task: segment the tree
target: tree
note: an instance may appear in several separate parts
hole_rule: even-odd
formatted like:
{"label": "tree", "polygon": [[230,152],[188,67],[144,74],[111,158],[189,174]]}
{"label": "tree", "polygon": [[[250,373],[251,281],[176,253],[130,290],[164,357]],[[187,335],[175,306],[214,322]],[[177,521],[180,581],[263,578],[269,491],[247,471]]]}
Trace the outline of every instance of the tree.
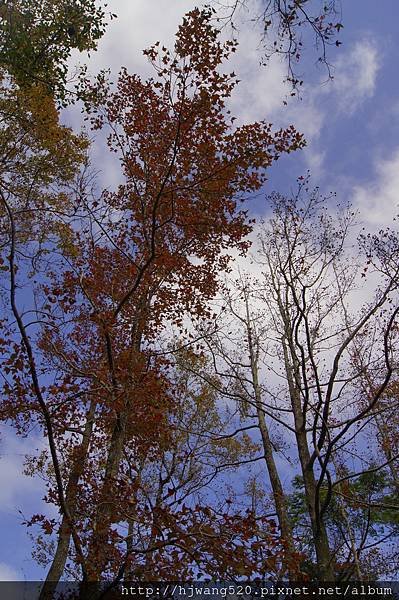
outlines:
{"label": "tree", "polygon": [[[317,191],[301,206],[301,195],[288,202],[278,196],[274,197],[276,219],[272,221],[273,233],[261,239],[263,256],[268,269],[268,290],[277,305],[274,313],[281,338],[284,366],[295,425],[295,433],[310,517],[320,576],[331,575],[332,557],[328,550],[328,541],[323,522],[323,516],[329,505],[335,488],[340,482],[338,475],[332,482],[333,460],[337,452],[346,452],[357,437],[357,429],[365,425],[374,407],[378,405],[392,375],[392,334],[396,324],[398,309],[390,303],[397,293],[398,277],[397,267],[385,272],[374,300],[363,308],[358,315],[350,315],[346,303],[354,284],[354,266],[345,260],[344,245],[352,215],[350,211],[340,217],[335,226],[322,207]],[[352,408],[350,398],[360,374],[350,368],[347,351],[354,347],[359,336],[376,321],[382,321],[380,335],[376,338],[375,352],[379,354],[384,365],[384,377],[364,408],[345,411],[339,419],[336,411],[348,405]],[[321,500],[321,492],[324,482],[328,488],[325,498]],[[308,431],[312,438],[311,447],[308,440]],[[359,468],[359,474],[368,468]],[[328,350],[332,356],[325,356]]]}
{"label": "tree", "polygon": [[[315,577],[331,581],[340,576],[339,551],[332,546],[325,517],[334,498],[337,507],[344,482],[359,481],[363,474],[385,468],[385,462],[374,463],[371,447],[361,453],[364,438],[373,420],[373,411],[384,412],[383,397],[388,390],[395,363],[394,333],[396,329],[398,310],[396,301],[398,285],[397,238],[393,231],[373,237],[362,260],[373,262],[378,275],[374,297],[356,313],[349,310],[349,299],[362,274],[366,277],[367,270],[359,273],[355,266],[362,259],[346,255],[346,246],[354,213],[349,209],[338,214],[336,222],[328,213],[326,203],[317,190],[309,191],[307,180],[300,179],[298,195],[290,199],[275,194],[268,198],[273,207],[273,217],[262,226],[259,236],[259,249],[255,259],[261,274],[253,286],[241,286],[232,311],[230,302],[222,310],[235,317],[235,325],[230,322],[228,331],[235,329],[243,331],[237,342],[238,351],[227,359],[230,375],[235,383],[233,394],[252,408],[256,408],[252,391],[247,390],[253,386],[252,365],[243,356],[243,347],[251,354],[251,339],[248,335],[248,323],[255,332],[257,320],[263,319],[254,348],[263,348],[265,371],[259,389],[261,411],[284,432],[284,436],[297,453],[316,564]],[[359,401],[364,370],[354,367],[351,357],[365,333],[374,328],[373,349],[368,365],[380,365],[380,377],[363,401]],[[209,336],[208,345],[216,356],[215,363],[219,376],[234,338],[221,330],[219,337],[228,340],[223,352],[218,351],[219,346]],[[255,305],[255,317],[245,313],[245,306],[250,298]],[[358,559],[358,552],[352,554],[352,561]],[[367,509],[374,510],[371,498]],[[357,456],[357,464],[353,465],[353,456]],[[360,548],[360,553],[366,545],[364,540]],[[228,386],[225,393],[232,394]]]}
{"label": "tree", "polygon": [[[6,274],[16,328],[11,321],[4,326],[4,345],[14,347],[7,359],[11,376],[4,389],[4,417],[12,420],[23,432],[36,419],[49,441],[50,453],[39,459],[48,474],[48,501],[60,507],[60,524],[38,514],[32,519],[49,535],[59,526],[56,553],[47,579],[56,582],[66,567],[83,582],[82,595],[90,582],[102,579],[118,580],[144,553],[158,556],[161,549],[180,543],[175,562],[195,551],[181,541],[192,539],[204,549],[205,526],[214,527],[212,557],[204,563],[197,549],[198,560],[213,573],[231,573],[239,564],[225,561],[236,534],[242,541],[236,544],[237,554],[248,574],[271,560],[264,547],[272,538],[250,514],[217,515],[208,508],[183,508],[173,514],[162,507],[156,519],[171,536],[158,546],[132,547],[130,534],[122,530],[133,518],[150,530],[154,518],[142,506],[132,507],[139,483],[130,477],[132,466],[141,464],[144,455],[155,464],[163,455],[170,442],[168,424],[177,406],[167,358],[159,350],[159,337],[169,322],[183,331],[184,314],[206,314],[205,303],[216,293],[219,273],[228,267],[231,249],[245,252],[250,223],[237,205],[264,184],[266,168],[283,153],[302,147],[303,139],[293,128],[273,133],[269,124],[262,122],[236,128],[224,105],[236,83],[235,74],[221,74],[217,69],[235,48],[234,42],[221,43],[206,11],[195,10],[186,17],[176,36],[174,54],[156,44],[146,52],[155,69],[156,79],[145,81],[122,70],[116,91],[112,93],[103,86],[89,110],[94,129],[109,128],[108,149],[119,156],[123,179],[115,192],[104,191],[100,197],[89,195],[87,171],[82,174],[73,191],[65,193],[70,212],[45,206],[42,214],[54,216],[53,236],[44,238],[41,259],[33,262],[33,273],[38,275],[32,312],[19,310],[17,297],[23,270],[23,254],[12,250]],[[12,210],[7,210],[5,252],[16,247],[17,239]],[[224,527],[228,533],[225,547],[216,544]]]}
{"label": "tree", "polygon": [[66,89],[68,70],[67,62],[73,49],[93,51],[105,30],[105,11],[93,1],[72,0],[3,0],[0,5],[0,66],[13,77],[14,81],[22,88],[40,84],[47,94],[55,96],[63,102],[66,98]]}
{"label": "tree", "polygon": [[[145,450],[136,443],[136,452],[132,455],[128,448],[125,454],[117,493],[128,500],[122,506],[123,520],[119,525],[119,539],[114,537],[114,542],[122,550],[119,568],[125,579],[190,579],[203,572],[216,578],[244,576],[249,577],[255,573],[276,573],[284,553],[272,522],[264,515],[254,516],[250,510],[239,511],[235,502],[219,489],[217,501],[210,504],[206,497],[210,491],[209,485],[220,474],[234,468],[239,459],[251,454],[256,448],[246,436],[232,443],[222,432],[229,422],[223,423],[216,407],[217,398],[214,389],[188,375],[183,365],[203,362],[202,358],[181,349],[172,379],[176,403],[163,427],[164,432],[162,445],[155,453],[153,437],[147,440]],[[46,473],[46,464],[35,460],[30,467],[33,471]],[[82,513],[87,514],[87,507],[79,506],[79,523],[83,524]],[[69,566],[67,572],[75,578],[79,578],[79,572]],[[55,586],[47,585],[44,594],[51,594]],[[47,551],[41,536],[39,540],[42,553]],[[97,448],[90,460],[96,462],[98,454]]]}
{"label": "tree", "polygon": [[[208,371],[200,370],[201,376],[221,394],[237,402],[242,420],[245,424],[248,418],[255,419],[256,424],[248,427],[239,427],[233,434],[232,439],[243,430],[258,429],[260,434],[263,456],[266,466],[282,540],[286,548],[286,564],[282,572],[292,569],[297,572],[296,555],[287,504],[287,499],[276,464],[276,447],[263,409],[264,403],[261,375],[263,352],[261,339],[268,333],[264,325],[265,312],[251,309],[251,281],[249,277],[241,275],[235,282],[230,282],[224,290],[222,310],[227,312],[231,320],[219,331],[213,331],[210,337],[208,332],[204,331],[202,336],[207,344],[207,350],[211,353],[214,366],[219,379],[216,383],[211,379]],[[226,335],[227,330],[236,330],[238,325],[240,333],[237,339],[231,337],[231,331]],[[226,365],[227,370],[223,369],[219,363]]]}
{"label": "tree", "polygon": [[[378,406],[373,411],[373,418],[372,422],[379,451],[385,459],[387,468],[390,473],[392,491],[397,494],[399,489],[399,474],[398,470],[399,440],[397,411],[398,401],[398,383],[396,375],[397,366],[394,361],[392,379],[385,389]],[[360,384],[359,404],[363,409],[383,381],[384,373],[384,363],[376,359],[374,349],[374,338],[380,334],[381,323],[377,323],[375,329],[368,330],[359,340],[352,353],[352,361],[358,371],[362,373]],[[367,271],[373,263],[373,269],[378,268],[373,259],[372,253],[368,253],[368,260]],[[389,252],[389,259],[395,258],[395,251],[390,247]],[[393,337],[393,344],[397,346],[397,329],[395,329]],[[397,348],[395,347],[394,357],[396,358]]]}
{"label": "tree", "polygon": [[[225,493],[221,484],[229,472],[233,471],[238,463],[253,455],[258,449],[245,434],[239,439],[231,440],[228,433],[231,416],[227,413],[221,416],[218,406],[220,399],[214,387],[192,374],[192,368],[206,367],[203,357],[196,355],[190,350],[182,348],[176,355],[175,375],[173,385],[176,396],[176,408],[167,427],[169,439],[159,456],[152,458],[144,457],[138,469],[136,464],[132,466],[134,479],[140,478],[137,494],[142,496],[142,504],[148,506],[148,513],[151,517],[151,527],[146,530],[146,520],[134,518],[129,525],[129,550],[137,552],[144,542],[146,550],[159,546],[157,551],[143,555],[141,563],[135,558],[127,569],[127,579],[151,579],[155,572],[160,579],[186,580],[198,576],[198,571],[217,577],[234,576],[240,574],[249,576],[257,571],[278,569],[282,550],[272,522],[264,515],[255,515],[248,510],[241,516],[228,488]],[[174,534],[179,537],[178,531],[182,526],[182,515],[185,522],[190,519],[191,532],[182,543],[190,545],[190,554],[182,552],[178,544],[174,545],[165,533],[165,514],[169,515],[168,525],[174,524]],[[220,482],[217,493],[211,483],[217,478]],[[253,549],[246,539],[245,535],[253,536]],[[214,502],[209,503],[209,494],[216,495]],[[273,557],[261,549],[273,549]],[[136,496],[134,505],[136,511],[140,501]],[[194,543],[199,544],[199,548],[195,550]]]}
{"label": "tree", "polygon": [[36,297],[32,297],[33,311],[23,307],[32,294],[32,279],[39,278],[48,266],[47,260],[50,249],[56,252],[62,245],[66,229],[65,220],[73,219],[75,209],[70,194],[75,185],[80,169],[85,162],[88,143],[86,137],[75,135],[69,128],[60,125],[53,99],[44,86],[39,84],[23,90],[3,74],[0,101],[2,124],[0,132],[1,146],[0,195],[0,223],[2,286],[2,298],[5,307],[4,316],[1,326],[4,337],[1,341],[3,369],[2,419],[13,419],[18,431],[23,431],[29,418],[25,398],[36,399],[36,414],[49,437],[51,450],[55,453],[51,416],[43,396],[39,381],[40,363],[36,354],[34,339],[37,333],[37,326],[45,317],[45,312],[35,310]]}

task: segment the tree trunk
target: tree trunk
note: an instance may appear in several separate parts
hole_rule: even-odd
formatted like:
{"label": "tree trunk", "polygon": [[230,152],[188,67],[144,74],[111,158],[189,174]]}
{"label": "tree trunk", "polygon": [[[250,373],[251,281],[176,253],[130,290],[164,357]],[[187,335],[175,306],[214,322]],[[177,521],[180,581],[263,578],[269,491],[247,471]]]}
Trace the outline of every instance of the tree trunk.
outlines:
{"label": "tree trunk", "polygon": [[296,440],[304,484],[307,507],[311,524],[312,534],[316,555],[318,579],[331,582],[335,581],[335,577],[332,562],[332,558],[328,540],[327,532],[322,517],[320,517],[320,506],[317,506],[317,486],[312,466],[306,431],[306,419],[303,414],[302,409],[299,386],[300,376],[299,370],[292,364],[296,357],[292,355],[292,362],[290,359],[286,341],[283,339],[284,360],[292,408],[294,416]]}
{"label": "tree trunk", "polygon": [[250,315],[248,301],[246,296],[246,316],[247,336],[251,369],[252,380],[254,391],[259,430],[261,434],[264,455],[273,495],[277,516],[282,538],[286,546],[288,561],[295,551],[292,534],[288,513],[286,499],[276,465],[274,459],[273,446],[271,442],[267,424],[262,406],[262,397],[259,381],[259,368],[258,364],[257,351],[254,345],[253,332],[250,321]]}
{"label": "tree trunk", "polygon": [[125,443],[125,437],[127,417],[127,408],[118,415],[113,430],[108,453],[100,499],[97,508],[93,530],[92,540],[89,546],[87,562],[88,581],[99,581],[108,561],[108,555],[107,550],[109,530],[112,523],[112,513],[113,509],[112,494],[112,490],[116,481],[123,456],[123,451]]}
{"label": "tree trunk", "polygon": [[[84,428],[82,441],[76,452],[73,468],[70,474],[66,492],[66,501],[72,517],[76,514],[76,510],[78,486],[81,476],[83,475],[84,467],[88,452],[93,428],[96,406],[96,402],[92,400],[89,407]],[[68,555],[71,537],[71,533],[67,519],[63,516],[58,533],[58,539],[56,551],[45,581],[39,600],[48,600],[52,598],[57,585],[63,574]]]}
{"label": "tree trunk", "polygon": [[262,441],[264,452],[265,460],[272,490],[276,511],[282,539],[285,545],[288,561],[287,569],[289,573],[293,569],[289,562],[295,551],[287,507],[286,497],[284,493],[273,455],[273,447],[270,438],[263,410],[257,400],[257,412],[259,428],[261,433]]}
{"label": "tree trunk", "polygon": [[[109,446],[102,487],[94,521],[92,539],[89,545],[87,559],[88,582],[100,581],[102,574],[105,570],[109,559],[107,550],[109,533],[113,520],[112,514],[114,505],[113,498],[113,489],[118,477],[119,471],[123,456],[126,439],[126,428],[129,412],[131,408],[131,400],[127,400],[124,405],[117,414],[110,441]],[[141,333],[139,325],[132,335],[132,351],[139,354],[141,346]]]}

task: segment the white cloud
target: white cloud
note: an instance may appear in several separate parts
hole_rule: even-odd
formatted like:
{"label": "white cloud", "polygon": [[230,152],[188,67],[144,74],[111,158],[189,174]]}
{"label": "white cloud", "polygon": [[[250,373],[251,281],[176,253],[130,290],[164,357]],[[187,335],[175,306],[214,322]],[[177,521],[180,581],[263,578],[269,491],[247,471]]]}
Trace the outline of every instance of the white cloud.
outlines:
{"label": "white cloud", "polygon": [[243,27],[239,37],[240,45],[238,53],[234,60],[234,67],[241,81],[238,91],[232,102],[233,113],[238,114],[242,121],[247,122],[266,118],[278,127],[293,124],[304,136],[307,141],[307,147],[303,154],[307,165],[316,179],[320,179],[324,171],[324,159],[326,154],[322,147],[321,141],[323,130],[328,127],[334,127],[335,120],[352,114],[368,99],[374,95],[377,75],[380,67],[376,44],[369,40],[358,41],[336,64],[335,78],[324,85],[320,82],[304,85],[300,99],[289,99],[288,106],[282,105],[289,90],[284,81],[287,66],[275,56],[266,67],[259,67],[259,30],[247,23]]}
{"label": "white cloud", "polygon": [[372,228],[378,228],[387,225],[399,213],[399,146],[391,157],[385,160],[381,159],[376,162],[376,177],[366,185],[359,186],[355,186],[353,190],[353,198],[354,204],[359,210],[363,219]]}
{"label": "white cloud", "polygon": [[337,61],[335,70],[336,74],[333,80],[323,85],[319,83],[304,87],[302,100],[298,102],[291,102],[286,116],[306,138],[308,145],[304,155],[308,166],[316,178],[320,178],[323,172],[324,160],[324,154],[319,143],[323,130],[327,127],[334,127],[334,121],[343,117],[349,117],[368,99],[372,97],[375,91],[378,72],[380,65],[376,44],[368,40],[363,40],[354,44],[351,50]]}
{"label": "white cloud", "polygon": [[[306,138],[308,145],[303,154],[305,161],[315,177],[320,179],[324,172],[324,154],[322,150],[322,135],[327,127],[334,127],[334,120],[353,114],[363,102],[374,95],[380,63],[376,41],[371,38],[365,38],[342,50],[342,56],[335,62],[334,79],[325,85],[319,83],[303,86],[302,100],[290,99],[287,106],[282,105],[289,90],[284,80],[287,65],[275,55],[265,68],[260,66],[262,52],[260,41],[262,32],[260,24],[250,19],[251,15],[261,11],[261,0],[253,0],[250,14],[243,10],[235,15],[238,27],[236,32],[227,26],[223,31],[223,37],[237,35],[239,43],[238,50],[225,68],[229,71],[235,71],[241,82],[229,103],[229,107],[240,123],[266,119],[278,128],[293,124]],[[100,41],[98,51],[93,53],[88,62],[90,71],[94,74],[103,68],[110,68],[114,78],[123,64],[130,71],[146,77],[152,74],[150,65],[141,51],[158,40],[167,46],[173,45],[174,35],[185,13],[199,3],[194,0],[186,0],[183,7],[180,0],[158,0],[156,4],[143,0],[128,2],[121,0],[110,0],[108,9],[119,16],[110,23],[105,35]],[[118,179],[119,170],[108,164],[104,179],[104,185],[114,185]],[[81,121],[81,116],[76,109],[70,112],[69,117],[76,127]],[[98,164],[103,163],[103,143],[96,153],[101,155]],[[84,61],[84,57],[74,56],[75,60]]]}
{"label": "white cloud", "polygon": [[0,480],[2,484],[0,487],[0,511],[15,513],[17,509],[27,502],[33,503],[43,489],[43,482],[37,478],[33,478],[23,475],[22,473],[25,456],[33,451],[32,444],[37,443],[39,447],[43,445],[43,441],[37,441],[32,438],[26,439],[18,438],[12,430],[8,428],[2,428],[2,442],[0,448]]}
{"label": "white cloud", "polygon": [[233,94],[229,107],[234,115],[238,117],[241,123],[248,123],[260,120],[272,121],[276,117],[282,117],[281,113],[285,111],[283,101],[287,94],[288,88],[284,82],[285,66],[277,56],[273,56],[266,67],[261,67],[259,63],[261,55],[258,48],[259,38],[259,30],[251,24],[247,23],[242,25],[240,33],[238,50],[229,62],[227,69],[236,73],[240,82]]}
{"label": "white cloud", "polygon": [[[109,21],[104,35],[99,41],[97,50],[89,54],[85,52],[81,53],[77,51],[73,52],[69,62],[71,73],[73,73],[77,64],[88,66],[89,73],[93,78],[102,70],[111,70],[111,79],[115,80],[122,67],[126,67],[128,72],[138,74],[145,78],[153,74],[148,60],[143,54],[143,50],[151,46],[158,41],[168,46],[172,46],[174,36],[184,14],[199,3],[194,0],[186,0],[183,8],[178,0],[158,0],[154,3],[143,0],[137,0],[130,2],[123,0],[109,0],[107,11],[116,14],[117,18]],[[80,107],[73,106],[64,111],[63,116],[66,121],[75,128],[81,127],[83,123]]]}
{"label": "white cloud", "polygon": [[320,91],[316,86],[313,89],[305,89],[303,99],[295,102],[290,105],[286,118],[285,125],[293,123],[297,130],[303,134],[306,140],[307,144],[303,154],[307,166],[311,171],[316,180],[321,177],[323,172],[325,151],[320,147],[319,140],[327,119],[327,112],[319,107],[322,105],[318,101]]}
{"label": "white cloud", "polygon": [[[182,20],[183,14],[195,7],[199,3],[194,0],[185,0],[184,5],[178,0],[159,0],[155,3],[147,0],[137,0],[130,2],[123,0],[111,0],[108,4],[108,10],[116,14],[117,18],[110,22],[105,34],[99,43],[97,52],[92,53],[88,62],[91,72],[95,73],[101,69],[111,69],[113,76],[117,74],[122,66],[126,67],[128,71],[145,76],[151,73],[151,69],[147,60],[141,52],[159,40],[166,45],[170,46],[178,26]],[[79,55],[75,55],[74,59],[79,59]]]}
{"label": "white cloud", "polygon": [[353,114],[360,105],[367,99],[372,97],[375,91],[377,75],[380,66],[380,62],[378,58],[378,51],[375,43],[369,40],[363,40],[356,43],[349,54],[344,54],[336,64],[336,74],[334,78],[334,90],[337,100],[337,105],[340,111],[349,114]]}
{"label": "white cloud", "polygon": [[0,581],[20,581],[21,579],[21,575],[17,570],[3,562],[0,562]]}

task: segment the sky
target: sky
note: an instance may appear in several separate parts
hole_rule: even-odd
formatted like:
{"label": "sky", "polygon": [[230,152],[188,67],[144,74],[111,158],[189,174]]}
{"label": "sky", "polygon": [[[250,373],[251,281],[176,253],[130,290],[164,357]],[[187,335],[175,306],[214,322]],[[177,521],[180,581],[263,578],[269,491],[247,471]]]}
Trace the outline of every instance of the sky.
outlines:
{"label": "sky", "polygon": [[[397,33],[399,6],[397,0],[343,0],[341,46],[331,51],[334,79],[326,82],[325,71],[314,65],[315,56],[306,60],[303,67],[305,82],[300,99],[293,98],[284,106],[287,90],[283,82],[285,72],[284,65],[274,60],[266,67],[260,67],[259,28],[250,20],[250,14],[242,13],[239,37],[239,50],[232,65],[241,81],[230,107],[241,122],[265,119],[273,123],[276,129],[292,123],[306,136],[307,148],[290,156],[281,158],[271,170],[265,192],[277,191],[288,193],[295,188],[296,179],[310,169],[313,183],[326,193],[334,190],[341,201],[350,201],[359,211],[359,218],[368,228],[377,230],[393,223],[392,219],[399,210],[399,80],[397,76],[397,64],[399,56],[399,37]],[[24,455],[41,446],[42,442],[33,432],[29,439],[17,438],[10,429],[3,428],[0,444],[0,526],[2,533],[0,544],[0,580],[26,580],[40,578],[43,572],[31,559],[31,544],[22,521],[32,513],[48,511],[43,502],[44,486],[40,480],[21,475]],[[149,66],[141,51],[158,40],[167,46],[172,43],[174,33],[184,12],[199,3],[187,0],[109,0],[107,7],[119,17],[110,24],[98,50],[89,58],[89,69],[94,74],[101,68],[110,68],[115,77],[121,65],[145,77],[149,74]],[[107,162],[107,156],[100,138],[93,147],[93,163],[100,166],[103,185],[111,186],[116,179],[115,164]],[[267,215],[267,204],[263,192],[248,207],[253,216]],[[76,127],[83,121],[78,109],[69,109],[63,116],[64,121]]]}

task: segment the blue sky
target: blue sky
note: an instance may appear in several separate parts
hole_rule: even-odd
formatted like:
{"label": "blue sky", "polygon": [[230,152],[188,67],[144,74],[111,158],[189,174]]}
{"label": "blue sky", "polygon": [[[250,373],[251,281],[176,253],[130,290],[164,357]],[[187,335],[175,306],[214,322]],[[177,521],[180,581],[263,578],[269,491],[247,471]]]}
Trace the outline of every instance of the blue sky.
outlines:
{"label": "blue sky", "polygon": [[[313,182],[325,192],[336,191],[340,199],[351,201],[359,211],[360,219],[372,229],[391,224],[399,202],[399,84],[397,63],[399,58],[399,37],[397,33],[399,6],[397,0],[343,0],[343,28],[340,38],[344,44],[337,50],[332,49],[331,60],[334,66],[334,80],[324,84],[325,73],[314,67],[310,58],[305,63],[306,82],[301,99],[292,99],[287,108],[282,104],[287,92],[283,84],[284,66],[273,60],[268,68],[259,68],[259,31],[244,15],[239,39],[240,49],[233,66],[242,81],[232,102],[232,108],[241,121],[265,118],[274,123],[276,128],[291,123],[304,133],[308,141],[307,149],[281,160],[271,169],[268,190],[288,192],[295,187],[296,178],[311,169]],[[33,434],[29,439],[17,439],[10,429],[3,428],[0,446],[0,524],[2,533],[0,544],[0,579],[30,579],[40,577],[42,570],[31,560],[31,545],[19,511],[26,515],[48,510],[42,501],[44,488],[40,480],[22,476],[23,456],[41,446],[42,442]],[[101,42],[99,51],[90,58],[90,71],[110,66],[115,75],[122,64],[133,72],[148,74],[148,65],[141,53],[142,49],[159,39],[166,45],[171,43],[173,34],[184,12],[197,3],[191,1],[171,0],[109,0],[109,9],[118,15]],[[106,163],[106,153],[100,140],[94,146],[94,165],[101,163],[103,184],[110,185],[115,181],[114,163]],[[267,210],[264,199],[260,196],[249,207],[257,216]],[[82,121],[79,112],[69,110],[63,119],[77,126]]]}
{"label": "blue sky", "polygon": [[[309,129],[308,147],[298,156],[284,160],[274,168],[270,186],[279,189],[289,189],[296,174],[310,166],[313,182],[326,192],[334,190],[342,200],[349,200],[360,210],[360,218],[373,227],[391,219],[399,200],[395,193],[399,183],[399,105],[397,69],[397,58],[399,54],[399,39],[396,33],[396,24],[399,10],[397,2],[387,1],[377,5],[371,0],[347,2],[343,1],[343,18],[344,28],[341,33],[342,46],[331,55],[334,63],[334,80],[321,86],[313,82],[304,91],[302,102],[294,101],[289,108],[295,123]],[[295,111],[300,116],[295,121]],[[318,125],[312,130],[312,122]]]}

